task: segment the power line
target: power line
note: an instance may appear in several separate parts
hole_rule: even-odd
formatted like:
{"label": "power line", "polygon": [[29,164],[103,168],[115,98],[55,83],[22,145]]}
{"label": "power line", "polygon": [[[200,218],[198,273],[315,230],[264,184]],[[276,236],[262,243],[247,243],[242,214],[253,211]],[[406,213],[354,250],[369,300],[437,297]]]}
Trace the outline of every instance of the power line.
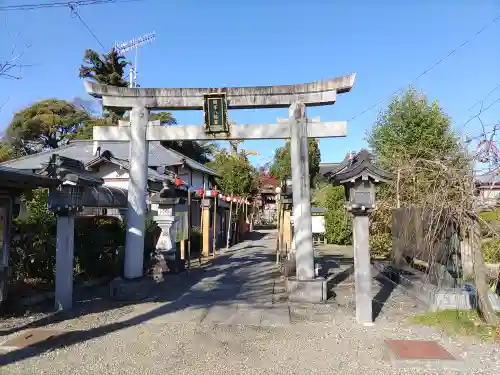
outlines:
{"label": "power line", "polygon": [[482,102],[489,96],[499,88],[500,88],[500,84],[499,83],[496,87],[483,97],[479,100],[472,106],[470,107],[468,111],[469,111],[473,108],[478,104]]}
{"label": "power line", "polygon": [[404,86],[398,89],[389,95],[380,100],[368,108],[364,110],[352,117],[349,121],[353,120],[376,107],[388,99],[397,94],[405,88],[413,83],[428,73],[443,62],[453,55],[488,28],[498,21],[500,18],[500,14],[483,27],[471,37],[455,48],[445,56],[426,69],[414,79],[410,81]]}
{"label": "power line", "polygon": [[90,33],[103,49],[104,50],[106,50],[106,47],[101,42],[96,35],[91,29],[85,22],[81,17],[77,10],[75,5],[71,4],[69,5],[68,5],[71,10],[72,14],[73,15],[79,19],[80,21],[84,26]]}
{"label": "power line", "polygon": [[479,118],[480,115],[485,112],[489,109],[494,105],[500,102],[500,97],[494,101],[487,107],[483,109],[481,109],[479,113],[476,115],[470,117],[462,126],[463,127],[469,123],[471,121],[476,118]]}
{"label": "power line", "polygon": [[24,11],[38,9],[58,8],[62,8],[70,6],[84,6],[104,4],[117,3],[136,2],[145,0],[76,0],[72,1],[43,3],[38,3],[15,5],[8,5],[0,6],[0,11]]}

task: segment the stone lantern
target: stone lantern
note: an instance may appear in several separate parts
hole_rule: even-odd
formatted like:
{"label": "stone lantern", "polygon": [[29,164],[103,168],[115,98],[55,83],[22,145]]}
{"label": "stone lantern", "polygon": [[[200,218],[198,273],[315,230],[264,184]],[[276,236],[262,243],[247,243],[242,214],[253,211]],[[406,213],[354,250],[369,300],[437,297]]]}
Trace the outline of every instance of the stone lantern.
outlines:
{"label": "stone lantern", "polygon": [[172,271],[176,273],[184,269],[180,254],[180,250],[176,248],[175,233],[175,224],[176,220],[175,213],[175,206],[179,204],[184,204],[186,200],[184,196],[185,192],[177,190],[171,181],[164,181],[161,191],[151,196],[150,200],[152,204],[157,204],[158,208],[157,215],[152,218],[157,224],[161,230],[160,235],[156,244],[155,249],[151,257],[151,272],[154,278],[161,279],[164,272]]}
{"label": "stone lantern", "polygon": [[51,157],[47,167],[41,173],[62,181],[61,184],[49,190],[48,208],[57,215],[56,265],[55,296],[56,309],[61,310],[72,308],[74,245],[74,219],[77,212],[81,212],[85,206],[84,193],[87,188],[97,187],[103,183],[102,179],[94,176],[85,170],[84,164],[80,161],[55,154]]}
{"label": "stone lantern", "polygon": [[347,211],[353,215],[353,236],[355,271],[356,309],[356,318],[359,324],[368,325],[373,325],[372,308],[372,288],[371,268],[369,248],[369,215],[375,207],[375,186],[380,183],[387,183],[392,179],[391,174],[376,167],[371,162],[371,156],[368,151],[363,150],[351,158],[342,168],[331,175],[330,180],[334,185],[344,185]]}

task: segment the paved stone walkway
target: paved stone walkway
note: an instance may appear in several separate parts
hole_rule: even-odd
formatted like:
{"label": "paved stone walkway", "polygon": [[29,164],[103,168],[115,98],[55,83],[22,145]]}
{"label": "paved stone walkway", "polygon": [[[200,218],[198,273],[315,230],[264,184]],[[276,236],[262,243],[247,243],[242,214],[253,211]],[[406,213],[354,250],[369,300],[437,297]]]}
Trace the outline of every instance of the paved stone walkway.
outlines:
{"label": "paved stone walkway", "polygon": [[[355,323],[353,304],[293,305],[276,301],[276,296],[283,292],[283,286],[274,263],[274,232],[254,233],[254,240],[244,242],[227,251],[222,251],[213,262],[191,272],[190,276],[180,275],[167,279],[152,301],[134,305],[110,307],[105,311],[90,308],[82,315],[46,325],[47,328],[67,330],[59,339],[63,346],[56,349],[17,350],[5,353],[0,357],[1,375],[27,374],[123,374],[127,373],[154,374],[318,374],[331,373],[354,374],[452,374],[456,372],[416,369],[396,369],[391,366],[384,345],[385,339],[407,339],[436,340],[454,354],[464,358],[469,374],[499,374],[500,347],[447,337],[430,328],[408,325],[405,318],[419,309],[416,303],[396,290],[385,304],[374,327],[360,327]],[[10,329],[2,339],[8,339],[20,333]],[[349,291],[343,291],[345,299],[349,300]]]}

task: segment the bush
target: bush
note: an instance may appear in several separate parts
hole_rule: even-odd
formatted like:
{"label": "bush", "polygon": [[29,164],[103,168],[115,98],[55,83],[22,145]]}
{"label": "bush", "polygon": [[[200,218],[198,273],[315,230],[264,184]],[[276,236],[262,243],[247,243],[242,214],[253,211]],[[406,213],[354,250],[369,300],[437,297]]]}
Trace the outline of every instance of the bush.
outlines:
{"label": "bush", "polygon": [[[24,281],[28,279],[36,279],[40,282],[53,283],[55,278],[57,224],[55,215],[47,209],[48,201],[48,189],[36,189],[31,192],[27,201],[28,216],[14,219],[11,231],[12,238],[10,251],[11,281]],[[75,217],[75,223],[74,256],[75,260],[74,267],[75,278],[82,279],[88,279],[106,277],[114,277],[123,275],[125,241],[126,237],[126,223],[116,217]],[[146,223],[146,231],[144,251],[144,261],[147,265],[161,231],[156,222],[149,219]],[[195,254],[202,251],[202,234],[200,228],[194,227],[192,231],[191,244],[191,252]]]}
{"label": "bush", "polygon": [[202,249],[202,240],[203,236],[202,235],[201,228],[199,227],[193,227],[191,231],[191,241],[190,239],[191,245],[191,253],[193,254],[201,253]]}
{"label": "bush", "polygon": [[123,274],[125,235],[125,225],[120,219],[113,217],[97,217],[78,217],[75,221],[75,273],[80,275],[85,278],[115,277]]}
{"label": "bush", "polygon": [[392,237],[391,233],[384,232],[380,233],[376,233],[370,234],[370,252],[372,257],[377,258],[381,258],[386,259],[391,255],[392,251]]}
{"label": "bush", "polygon": [[484,244],[482,247],[483,247],[484,259],[486,263],[500,263],[500,241],[496,240]]}
{"label": "bush", "polygon": [[345,206],[345,199],[344,188],[340,186],[335,187],[331,186],[326,194],[325,201],[325,205],[327,209],[325,216],[325,230],[328,243],[342,245],[348,245],[352,244],[352,220],[348,215]]}
{"label": "bush", "polygon": [[23,280],[26,278],[38,278],[46,281],[53,282],[55,275],[55,266],[56,226],[56,217],[47,209],[48,195],[48,189],[35,189],[30,195],[30,199],[26,201],[29,214],[27,218],[17,218],[13,220],[11,231],[10,263],[13,280]]}

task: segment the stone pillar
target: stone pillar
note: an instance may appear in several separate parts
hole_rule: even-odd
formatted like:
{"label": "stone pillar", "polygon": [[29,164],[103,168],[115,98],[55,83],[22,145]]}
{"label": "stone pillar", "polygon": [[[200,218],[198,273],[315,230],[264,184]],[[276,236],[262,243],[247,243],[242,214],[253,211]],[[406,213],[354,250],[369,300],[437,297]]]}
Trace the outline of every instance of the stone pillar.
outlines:
{"label": "stone pillar", "polygon": [[210,227],[210,213],[211,203],[210,199],[204,198],[202,201],[202,209],[203,231],[203,237],[202,252],[203,256],[209,256],[211,246],[210,239],[211,234]]}
{"label": "stone pillar", "polygon": [[65,216],[61,215],[57,216],[57,228],[56,251],[56,265],[55,288],[55,306],[57,310],[66,310],[72,308],[73,296],[73,280],[74,246],[74,213],[70,213]]}
{"label": "stone pillar", "polygon": [[153,219],[161,229],[161,233],[156,244],[154,253],[152,257],[152,271],[153,275],[158,277],[169,270],[164,257],[173,249],[175,250],[175,237],[174,224],[176,219],[174,205],[169,205],[159,204],[157,216],[154,216]]}
{"label": "stone pillar", "polygon": [[315,278],[314,261],[314,255],[312,237],[312,221],[311,214],[309,164],[306,109],[304,103],[296,102],[289,107],[289,120],[291,136],[291,158],[293,203],[294,245],[292,245],[295,249],[295,257],[298,280],[309,280]]}
{"label": "stone pillar", "polygon": [[127,223],[126,236],[124,275],[127,279],[137,278],[143,276],[144,247],[145,233],[145,225],[147,210],[146,196],[147,192],[148,162],[148,153],[149,149],[146,137],[146,130],[149,119],[149,110],[142,107],[136,107],[132,109],[130,116],[131,121],[130,164],[128,190]]}
{"label": "stone pillar", "polygon": [[369,218],[368,214],[359,213],[354,215],[353,226],[353,230],[355,278],[356,315],[356,319],[358,323],[367,326],[373,325],[372,308],[372,288],[371,267],[369,249]]}

